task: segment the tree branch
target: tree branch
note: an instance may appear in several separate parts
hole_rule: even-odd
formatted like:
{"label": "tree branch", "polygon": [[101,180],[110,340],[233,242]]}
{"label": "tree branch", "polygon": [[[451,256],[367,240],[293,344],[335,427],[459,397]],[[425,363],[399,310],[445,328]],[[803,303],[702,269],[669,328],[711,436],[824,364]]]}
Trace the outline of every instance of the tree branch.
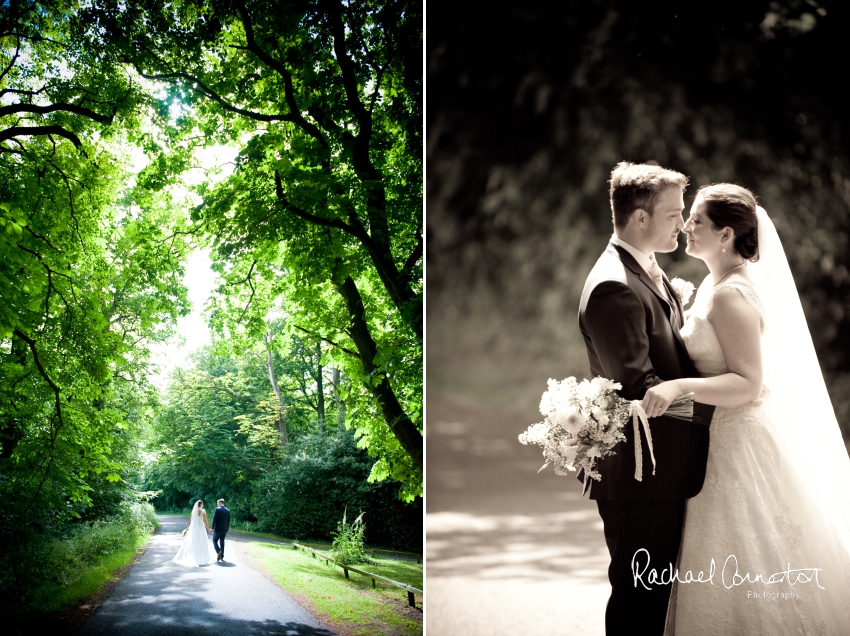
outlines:
{"label": "tree branch", "polygon": [[[414,301],[421,309],[421,296],[417,295],[406,281],[400,274],[388,251],[388,246],[385,250],[373,240],[360,223],[355,211],[352,211],[349,217],[352,223],[346,223],[338,219],[329,219],[311,214],[297,207],[286,199],[283,192],[282,183],[279,172],[275,170],[275,185],[277,197],[284,209],[307,221],[318,225],[340,229],[358,239],[369,255],[381,280],[394,303],[404,316],[412,311],[405,307],[410,301]],[[407,321],[418,337],[422,338],[422,323],[421,316]],[[413,313],[420,312],[415,307]]]}
{"label": "tree branch", "polygon": [[348,233],[362,241],[369,241],[370,239],[364,229],[359,229],[338,219],[330,219],[311,214],[296,206],[287,200],[283,192],[282,181],[279,172],[275,169],[275,186],[277,199],[283,206],[285,210],[290,212],[303,219],[314,224],[340,229]]}
{"label": "tree branch", "polygon": [[237,322],[237,323],[241,323],[241,321],[251,304],[255,295],[255,289],[252,283],[251,277],[253,270],[257,263],[257,260],[254,260],[248,273],[245,280],[241,282],[247,282],[251,290],[251,295]]}
{"label": "tree branch", "polygon": [[325,337],[310,331],[304,328],[297,325],[294,325],[296,329],[308,334],[329,344],[358,359],[360,359],[360,355],[357,353]]}
{"label": "tree branch", "polygon": [[[82,143],[77,135],[58,125],[47,125],[49,126],[25,127],[14,126],[0,131],[0,142],[5,141],[20,136],[43,136],[56,135],[67,139],[72,142],[77,149],[81,150]],[[85,152],[81,151],[85,157]]]}
{"label": "tree branch", "polygon": [[18,36],[17,40],[15,53],[12,57],[9,63],[4,70],[0,74],[0,81],[4,80],[3,79],[12,68],[15,64],[19,56],[20,50],[20,39]]}
{"label": "tree branch", "polygon": [[307,108],[308,114],[327,132],[332,134],[341,135],[344,133],[344,129],[335,123],[325,112],[321,107],[314,105]]}
{"label": "tree branch", "polygon": [[291,74],[280,62],[273,58],[258,45],[255,39],[252,21],[244,2],[237,2],[236,7],[239,13],[246,35],[247,49],[268,66],[277,72],[284,79],[285,95],[285,100],[295,123],[306,133],[317,140],[324,147],[329,149],[329,144],[318,128],[303,117],[295,99],[293,83]]}
{"label": "tree branch", "polygon": [[28,225],[24,227],[33,237],[44,241],[50,247],[55,251],[61,254],[61,250],[57,248],[50,242],[48,238],[42,235],[35,233]]}
{"label": "tree branch", "polygon": [[198,386],[199,389],[212,389],[224,392],[241,401],[247,403],[251,402],[251,399],[239,395],[235,392],[225,387],[219,386],[214,384],[209,386]]}
{"label": "tree branch", "polygon": [[377,345],[371,335],[365,316],[365,307],[357,286],[351,277],[347,276],[342,280],[335,274],[334,285],[346,303],[350,321],[350,334],[358,349],[365,374],[369,376],[366,381],[367,387],[373,395],[380,408],[384,421],[419,470],[423,470],[424,463],[423,454],[423,436],[403,409],[391,385],[389,376],[380,368],[375,366],[374,361],[377,356]]}
{"label": "tree branch", "polygon": [[114,118],[114,112],[111,116],[102,115],[90,109],[73,104],[63,103],[58,103],[45,106],[40,106],[29,104],[18,103],[0,107],[0,117],[23,112],[38,114],[48,114],[54,112],[71,112],[105,124],[111,124]]}
{"label": "tree branch", "polygon": [[22,95],[26,95],[32,97],[39,95],[46,91],[48,88],[52,88],[55,85],[48,84],[36,91],[30,90],[19,89],[15,89],[7,88],[0,91],[0,98],[8,94]]}
{"label": "tree branch", "polygon": [[333,38],[334,53],[342,74],[342,79],[347,99],[348,106],[358,123],[359,128],[358,135],[367,146],[372,133],[372,120],[369,113],[360,101],[357,88],[357,81],[353,63],[347,52],[345,38],[345,26],[343,22],[340,5],[333,0],[320,0],[320,5],[328,17]]}
{"label": "tree branch", "polygon": [[416,263],[423,256],[423,238],[420,227],[416,228],[417,243],[406,261],[400,273],[400,278],[405,281],[408,285],[412,270]]}
{"label": "tree branch", "polygon": [[21,340],[27,344],[32,352],[35,364],[40,374],[54,392],[56,413],[60,423],[60,428],[64,423],[61,404],[60,389],[49,376],[41,361],[37,350],[35,341],[30,338],[19,329],[15,328],[13,333]]}
{"label": "tree branch", "polygon": [[197,78],[186,73],[180,72],[176,72],[152,75],[145,74],[137,68],[137,72],[144,78],[154,80],[167,81],[175,79],[181,79],[187,82],[194,83],[193,90],[217,102],[224,110],[248,117],[257,121],[269,122],[284,121],[295,121],[295,116],[286,114],[267,115],[244,109],[234,106],[228,103],[219,95],[207,86]]}
{"label": "tree branch", "polygon": [[78,239],[84,251],[85,251],[85,247],[79,227],[79,223],[76,216],[74,202],[73,190],[71,184],[71,180],[62,169],[57,166],[52,160],[47,162],[57,171],[65,183],[69,198],[69,211],[72,219],[73,219]]}

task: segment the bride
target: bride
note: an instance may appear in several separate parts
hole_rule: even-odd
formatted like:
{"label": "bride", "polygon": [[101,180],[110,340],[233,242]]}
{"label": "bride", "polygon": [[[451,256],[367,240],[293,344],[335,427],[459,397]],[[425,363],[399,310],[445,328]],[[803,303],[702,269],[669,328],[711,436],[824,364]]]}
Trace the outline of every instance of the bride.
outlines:
{"label": "bride", "polygon": [[663,382],[648,391],[642,405],[651,417],[664,412],[675,397],[692,392],[696,401],[715,405],[705,482],[702,491],[687,502],[682,545],[669,607],[665,634],[680,636],[692,634],[846,634],[850,618],[850,504],[846,493],[850,485],[850,462],[824,383],[794,282],[774,225],[749,190],[729,183],[700,188],[684,228],[688,254],[704,261],[711,272],[700,287],[682,330],[683,340],[702,377]]}
{"label": "bride", "polygon": [[209,564],[213,559],[207,534],[211,531],[208,524],[202,500],[198,500],[194,505],[190,517],[190,523],[182,544],[178,552],[171,561],[187,566],[194,567]]}

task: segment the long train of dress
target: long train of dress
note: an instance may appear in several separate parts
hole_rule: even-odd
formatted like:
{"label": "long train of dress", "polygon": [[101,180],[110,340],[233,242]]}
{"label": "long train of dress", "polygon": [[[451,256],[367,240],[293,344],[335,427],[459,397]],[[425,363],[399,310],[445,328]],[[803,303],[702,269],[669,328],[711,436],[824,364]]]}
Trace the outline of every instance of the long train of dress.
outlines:
{"label": "long train of dress", "polygon": [[[705,482],[701,492],[687,502],[685,523],[678,567],[678,579],[673,585],[665,635],[669,636],[709,635],[850,634],[850,552],[821,512],[807,500],[806,488],[817,488],[817,466],[799,466],[780,452],[771,424],[771,398],[768,393],[762,405],[716,409],[711,425],[711,435]],[[715,289],[703,286],[681,332],[689,352],[700,372],[708,376],[727,372],[723,354],[712,327],[705,316]],[[722,286],[735,288],[764,316],[756,290],[741,276],[733,276]]]}
{"label": "long train of dress", "polygon": [[199,516],[197,511],[193,509],[190,519],[190,525],[178,552],[172,560],[179,564],[191,567],[196,567],[207,564],[213,561],[214,557],[210,541],[203,522]]}

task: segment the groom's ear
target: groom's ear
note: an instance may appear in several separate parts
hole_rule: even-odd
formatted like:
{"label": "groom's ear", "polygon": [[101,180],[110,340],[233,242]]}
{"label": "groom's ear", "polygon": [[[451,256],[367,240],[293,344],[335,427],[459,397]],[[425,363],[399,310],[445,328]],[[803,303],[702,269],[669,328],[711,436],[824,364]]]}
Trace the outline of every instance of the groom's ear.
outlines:
{"label": "groom's ear", "polygon": [[645,229],[650,221],[650,215],[647,211],[642,208],[636,208],[632,214],[632,218],[639,228]]}

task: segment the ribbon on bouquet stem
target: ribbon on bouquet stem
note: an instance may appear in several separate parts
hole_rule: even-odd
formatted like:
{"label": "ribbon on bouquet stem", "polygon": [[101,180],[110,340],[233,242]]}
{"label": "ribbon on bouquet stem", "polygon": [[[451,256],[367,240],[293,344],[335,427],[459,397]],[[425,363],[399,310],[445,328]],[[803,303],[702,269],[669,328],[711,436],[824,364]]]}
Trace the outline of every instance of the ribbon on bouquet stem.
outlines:
{"label": "ribbon on bouquet stem", "polygon": [[647,440],[653,467],[652,475],[655,475],[656,461],[654,455],[652,440],[648,421],[648,417],[639,400],[633,400],[631,403],[630,414],[632,418],[634,430],[635,458],[635,479],[642,482],[642,453],[640,435],[640,427],[639,423],[642,423]]}

